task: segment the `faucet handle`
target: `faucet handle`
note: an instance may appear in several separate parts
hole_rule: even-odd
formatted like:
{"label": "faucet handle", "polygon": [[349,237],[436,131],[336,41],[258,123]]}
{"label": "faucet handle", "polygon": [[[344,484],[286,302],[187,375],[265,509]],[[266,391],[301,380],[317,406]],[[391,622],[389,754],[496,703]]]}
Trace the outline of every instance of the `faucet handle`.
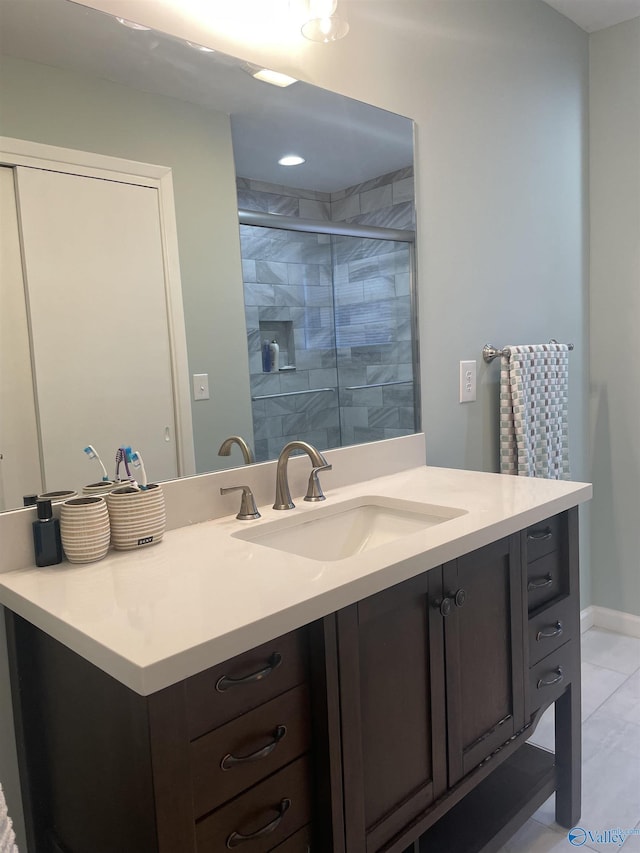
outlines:
{"label": "faucet handle", "polygon": [[240,509],[236,517],[238,520],[253,520],[261,517],[256,505],[254,497],[250,487],[245,485],[240,485],[224,488],[220,488],[220,494],[223,495],[236,491],[242,490],[242,495]]}
{"label": "faucet handle", "polygon": [[321,487],[318,477],[318,472],[326,470],[332,470],[332,464],[326,464],[318,467],[313,467],[309,478],[307,492],[304,498],[305,501],[315,502],[318,501],[322,501],[326,499]]}

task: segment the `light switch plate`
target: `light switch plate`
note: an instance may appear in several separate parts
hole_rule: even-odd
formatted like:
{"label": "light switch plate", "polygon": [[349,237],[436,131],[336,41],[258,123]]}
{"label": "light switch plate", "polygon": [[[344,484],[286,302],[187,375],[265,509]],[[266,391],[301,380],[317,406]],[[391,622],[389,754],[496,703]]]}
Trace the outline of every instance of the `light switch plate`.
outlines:
{"label": "light switch plate", "polygon": [[207,400],[210,398],[209,391],[209,379],[208,374],[193,374],[193,393],[195,401],[202,400]]}

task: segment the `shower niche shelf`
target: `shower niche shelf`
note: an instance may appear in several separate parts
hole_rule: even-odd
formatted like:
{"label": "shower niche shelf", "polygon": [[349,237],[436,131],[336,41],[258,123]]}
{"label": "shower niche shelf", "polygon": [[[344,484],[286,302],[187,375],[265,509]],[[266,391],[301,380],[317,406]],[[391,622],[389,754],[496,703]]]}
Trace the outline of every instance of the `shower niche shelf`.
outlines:
{"label": "shower niche shelf", "polygon": [[295,370],[295,345],[293,323],[291,320],[259,320],[260,340],[261,347],[265,340],[271,341],[276,340],[279,346],[279,354],[280,372],[286,372]]}

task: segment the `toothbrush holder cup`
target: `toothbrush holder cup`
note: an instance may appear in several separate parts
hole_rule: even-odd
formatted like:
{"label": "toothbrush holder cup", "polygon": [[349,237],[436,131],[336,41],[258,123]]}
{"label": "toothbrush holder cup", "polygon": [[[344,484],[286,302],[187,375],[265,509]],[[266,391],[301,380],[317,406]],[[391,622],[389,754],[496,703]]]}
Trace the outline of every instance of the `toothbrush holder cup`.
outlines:
{"label": "toothbrush holder cup", "polygon": [[104,499],[99,496],[86,496],[70,499],[64,502],[60,509],[60,530],[63,548],[68,561],[72,563],[88,563],[102,559],[108,551],[110,539],[110,525],[107,507]]}
{"label": "toothbrush holder cup", "polygon": [[132,486],[121,486],[108,493],[106,498],[111,528],[111,542],[115,550],[131,550],[157,543],[161,540],[164,534],[166,520],[164,496],[161,486],[157,484],[151,484],[145,489],[137,489]]}

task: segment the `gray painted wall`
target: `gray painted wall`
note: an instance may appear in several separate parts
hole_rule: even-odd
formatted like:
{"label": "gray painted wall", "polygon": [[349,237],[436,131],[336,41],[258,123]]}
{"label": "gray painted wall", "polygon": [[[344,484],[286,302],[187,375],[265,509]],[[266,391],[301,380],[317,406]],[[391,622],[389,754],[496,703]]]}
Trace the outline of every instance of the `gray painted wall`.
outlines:
{"label": "gray painted wall", "polygon": [[105,80],[3,56],[0,80],[0,131],[3,135],[172,167],[190,373],[209,373],[210,400],[192,403],[196,468],[200,472],[239,464],[239,459],[217,457],[217,450],[224,437],[239,432],[252,442],[252,424],[250,402],[235,180],[229,117],[173,99],[128,89]]}
{"label": "gray painted wall", "polygon": [[592,458],[594,485],[592,535],[593,603],[640,616],[640,526],[638,516],[640,504],[640,449],[637,436],[640,423],[640,399],[638,392],[640,341],[638,332],[640,313],[640,18],[597,32],[590,37],[591,225],[591,298]]}

